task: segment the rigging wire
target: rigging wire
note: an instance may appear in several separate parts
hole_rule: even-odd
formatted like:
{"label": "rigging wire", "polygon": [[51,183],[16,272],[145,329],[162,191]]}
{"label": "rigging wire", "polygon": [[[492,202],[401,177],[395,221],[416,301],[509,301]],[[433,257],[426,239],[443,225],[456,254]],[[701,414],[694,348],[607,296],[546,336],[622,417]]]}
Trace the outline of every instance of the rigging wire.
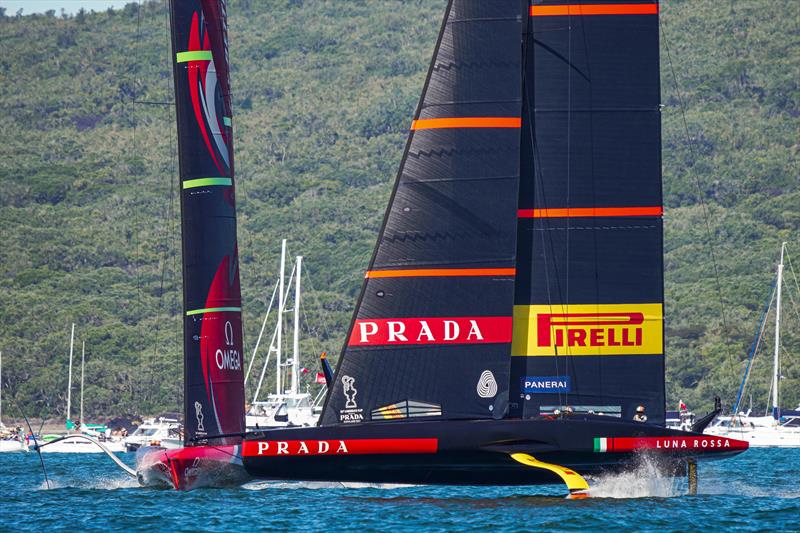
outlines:
{"label": "rigging wire", "polygon": [[[132,151],[133,161],[135,162],[138,154],[137,133],[138,122],[136,112],[136,102],[138,78],[137,77],[139,61],[139,52],[141,36],[141,0],[137,0],[137,17],[136,36],[133,55],[133,66],[129,80],[132,78],[131,87],[130,118],[132,122]],[[134,228],[133,235],[136,240],[135,246],[136,254],[134,258],[134,265],[136,282],[138,315],[142,317],[142,294],[140,265],[142,256],[141,251],[141,240],[138,234],[141,224],[139,209],[134,208]]]}
{"label": "rigging wire", "polygon": [[[698,194],[698,198],[703,215],[706,235],[709,242],[709,253],[712,263],[716,289],[720,307],[720,313],[722,324],[722,336],[725,349],[727,353],[731,374],[735,376],[735,365],[733,354],[730,350],[730,330],[728,324],[718,264],[714,250],[712,233],[710,225],[708,208],[704,199],[701,185],[697,174],[690,172],[692,178]],[[682,121],[686,138],[686,143],[690,154],[689,169],[693,168],[697,160],[686,117],[685,104],[671,56],[666,27],[663,17],[658,17],[670,69],[680,107]]]}
{"label": "rigging wire", "polygon": [[317,291],[314,287],[312,280],[312,273],[307,264],[305,267],[306,272],[305,277],[305,281],[308,286],[311,295],[315,301],[318,309],[318,315],[323,329],[324,339],[331,339],[331,329],[325,317],[325,310],[324,305],[318,296]]}
{"label": "rigging wire", "polygon": [[[792,275],[793,279],[798,295],[800,295],[800,286],[791,261],[788,250],[786,248],[785,253],[786,259],[789,265]],[[795,302],[791,294],[791,292],[787,291],[792,304],[792,307],[799,321],[800,321],[800,311],[798,311],[798,307]]]}
{"label": "rigging wire", "polygon": [[777,281],[777,277],[773,282],[767,304],[763,312],[759,324],[756,331],[756,335],[751,348],[749,359],[746,366],[745,373],[738,392],[736,401],[732,410],[733,415],[738,413],[742,397],[745,393],[754,361],[762,342],[766,327],[766,320],[775,298]]}

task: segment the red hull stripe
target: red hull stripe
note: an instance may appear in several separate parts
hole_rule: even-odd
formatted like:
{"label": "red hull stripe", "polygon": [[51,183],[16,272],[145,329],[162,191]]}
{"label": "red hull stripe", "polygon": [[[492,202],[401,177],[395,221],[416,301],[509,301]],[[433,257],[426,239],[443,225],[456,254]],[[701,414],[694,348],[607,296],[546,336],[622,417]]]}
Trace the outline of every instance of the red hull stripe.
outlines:
{"label": "red hull stripe", "polygon": [[480,316],[478,317],[437,317],[415,318],[377,318],[356,320],[348,344],[350,346],[371,346],[426,345],[509,343],[512,339],[513,318],[509,316]]}
{"label": "red hull stripe", "polygon": [[668,452],[676,451],[697,452],[731,451],[736,450],[746,450],[749,446],[748,442],[722,437],[710,436],[670,437],[608,438],[606,451],[610,453],[627,452],[644,449]]}
{"label": "red hull stripe", "polygon": [[657,2],[649,4],[583,4],[561,5],[538,5],[530,7],[530,16],[569,16],[616,15],[656,15],[659,11]]}
{"label": "red hull stripe", "polygon": [[396,270],[374,270],[365,272],[365,277],[370,279],[379,278],[418,277],[459,277],[482,276],[515,276],[516,272],[516,268],[466,268],[462,269],[418,269]]}
{"label": "red hull stripe", "polygon": [[355,439],[333,440],[301,440],[281,441],[275,440],[253,441],[244,441],[243,446],[243,456],[248,457],[268,456],[341,455],[416,454],[435,454],[438,449],[438,438],[400,438],[398,439]]}
{"label": "red hull stripe", "polygon": [[600,208],[596,207],[582,208],[553,208],[531,209],[522,209],[518,210],[518,218],[561,218],[584,217],[617,217],[640,216],[663,216],[663,208],[660,206],[645,206],[643,207],[616,207]]}
{"label": "red hull stripe", "polygon": [[412,121],[411,130],[439,129],[450,128],[521,128],[521,117],[459,117],[457,118],[445,118],[421,119]]}

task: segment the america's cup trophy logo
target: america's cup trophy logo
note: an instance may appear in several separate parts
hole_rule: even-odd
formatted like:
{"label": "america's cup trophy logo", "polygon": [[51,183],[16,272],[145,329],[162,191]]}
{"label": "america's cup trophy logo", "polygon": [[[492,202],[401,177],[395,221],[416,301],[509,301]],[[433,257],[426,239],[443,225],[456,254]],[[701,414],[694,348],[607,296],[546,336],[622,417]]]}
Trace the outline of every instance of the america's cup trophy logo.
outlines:
{"label": "america's cup trophy logo", "polygon": [[204,416],[202,412],[202,404],[195,400],[194,404],[197,422],[197,431],[204,432],[204,428],[203,421]]}
{"label": "america's cup trophy logo", "polygon": [[357,404],[355,398],[357,394],[357,390],[354,386],[355,378],[346,375],[342,377],[343,389],[343,393],[347,399],[346,401],[345,408],[349,409],[356,408]]}

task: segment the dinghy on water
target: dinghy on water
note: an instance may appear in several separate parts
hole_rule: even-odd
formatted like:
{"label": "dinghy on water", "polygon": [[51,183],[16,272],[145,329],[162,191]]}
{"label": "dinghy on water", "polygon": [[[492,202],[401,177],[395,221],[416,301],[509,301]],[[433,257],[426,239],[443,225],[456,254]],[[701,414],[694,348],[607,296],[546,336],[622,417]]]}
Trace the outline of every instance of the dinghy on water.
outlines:
{"label": "dinghy on water", "polygon": [[652,454],[672,473],[688,473],[691,488],[696,489],[696,459],[732,456],[748,448],[746,442],[665,428],[658,4],[641,2],[595,3],[450,0],[384,221],[318,426],[244,433],[240,361],[241,347],[240,305],[236,249],[225,1],[197,0],[171,3],[181,167],[186,321],[186,447],[176,451],[155,450],[142,456],[137,473],[143,482],[163,482],[178,489],[237,482],[244,478],[430,484],[511,485],[565,483],[571,493],[586,494],[585,475],[629,469],[641,453]]}

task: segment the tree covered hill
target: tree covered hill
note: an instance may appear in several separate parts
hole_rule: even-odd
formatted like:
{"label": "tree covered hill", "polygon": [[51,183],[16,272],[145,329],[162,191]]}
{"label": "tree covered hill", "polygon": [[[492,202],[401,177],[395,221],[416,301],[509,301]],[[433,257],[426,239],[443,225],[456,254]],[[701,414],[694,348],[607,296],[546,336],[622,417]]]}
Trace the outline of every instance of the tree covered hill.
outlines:
{"label": "tree covered hill", "polygon": [[[6,413],[51,416],[64,414],[70,322],[77,323],[78,343],[86,341],[86,407],[91,416],[178,409],[182,400],[180,254],[175,133],[167,11],[163,2],[146,2],[115,10],[64,17],[53,14],[0,18],[0,133],[4,157],[0,158],[0,340]],[[379,227],[435,41],[445,1],[271,0],[231,0],[229,8],[240,247],[247,350],[252,350],[277,273],[280,238],[290,238],[290,252],[306,257],[304,361],[314,370],[319,350],[338,353]],[[774,274],[780,242],[786,239],[800,271],[799,63],[800,5],[795,2],[670,0],[662,3],[662,83],[665,195],[668,395],[671,405],[681,398],[697,408],[708,406],[714,393],[731,402]],[[787,275],[784,375],[785,406],[800,399],[800,295],[790,270]],[[751,383],[754,404],[763,408],[769,385],[771,339],[760,351]]]}

